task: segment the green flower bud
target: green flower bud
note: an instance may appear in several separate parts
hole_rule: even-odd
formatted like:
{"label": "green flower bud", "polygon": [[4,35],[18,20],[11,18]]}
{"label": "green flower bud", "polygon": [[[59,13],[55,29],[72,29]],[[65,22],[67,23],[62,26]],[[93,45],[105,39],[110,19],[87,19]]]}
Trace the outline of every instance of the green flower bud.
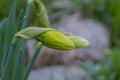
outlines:
{"label": "green flower bud", "polygon": [[51,48],[62,50],[69,50],[73,49],[75,45],[74,44],[69,38],[60,32],[54,29],[50,28],[45,28],[33,27],[29,27],[25,29],[20,31],[21,32],[16,33],[14,38],[17,39],[15,38],[29,39],[34,38],[41,42],[43,42],[41,43],[48,47]]}
{"label": "green flower bud", "polygon": [[49,30],[51,31],[47,31],[43,33],[38,36],[37,35],[37,39],[41,41],[45,46],[56,49],[65,50],[70,50],[74,48],[76,46],[74,44],[68,37],[56,30]]}
{"label": "green flower bud", "polygon": [[69,36],[69,39],[75,44],[75,48],[79,48],[88,46],[89,44],[89,42],[85,39],[81,37],[73,36]]}
{"label": "green flower bud", "polygon": [[50,27],[50,24],[48,16],[47,11],[44,5],[41,0],[33,0],[32,4],[33,2],[33,6],[35,11],[36,18],[35,16],[35,22],[36,26],[43,27]]}

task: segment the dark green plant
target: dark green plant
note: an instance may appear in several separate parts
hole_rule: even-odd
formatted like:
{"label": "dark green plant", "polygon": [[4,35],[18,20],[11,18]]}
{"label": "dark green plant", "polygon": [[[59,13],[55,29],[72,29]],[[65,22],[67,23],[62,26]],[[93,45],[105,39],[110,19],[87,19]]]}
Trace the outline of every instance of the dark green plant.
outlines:
{"label": "dark green plant", "polygon": [[80,64],[83,68],[84,69],[90,74],[92,79],[90,80],[120,80],[120,74],[119,76],[120,70],[120,61],[119,63],[120,59],[120,53],[119,55],[120,50],[118,49],[112,49],[109,51],[111,52],[105,55],[105,59],[104,62],[95,64],[93,63],[86,63],[80,62]]}
{"label": "dark green plant", "polygon": [[[16,32],[26,27],[27,23],[28,16],[26,16],[27,15],[29,14],[26,14],[30,12],[27,5],[27,11],[26,9],[25,16],[27,17],[23,18],[24,12],[21,8],[21,10],[19,10],[19,14],[17,18],[16,15],[16,10],[17,0],[14,0],[14,2],[9,13],[8,17],[6,17],[2,22],[1,20],[0,30],[1,34],[0,35],[0,43],[3,43],[1,44],[0,45],[0,65],[1,71],[0,69],[1,73],[0,71],[2,79],[3,80],[16,80],[20,79],[21,80],[22,75],[23,77],[23,72],[25,68],[25,41],[20,40],[15,43],[16,44],[11,44],[12,38]],[[13,47],[10,48],[10,46],[13,46],[15,47],[13,52],[12,52],[13,48]],[[9,54],[11,51],[12,53],[13,54]],[[11,73],[13,74],[10,74]]]}
{"label": "dark green plant", "polygon": [[[8,0],[10,1],[6,0],[0,0],[0,20],[1,20],[8,15],[10,8],[14,0]],[[16,9],[17,13],[16,15],[18,16],[20,9],[25,8],[25,7],[27,0],[18,0],[18,3],[16,8],[18,9]]]}

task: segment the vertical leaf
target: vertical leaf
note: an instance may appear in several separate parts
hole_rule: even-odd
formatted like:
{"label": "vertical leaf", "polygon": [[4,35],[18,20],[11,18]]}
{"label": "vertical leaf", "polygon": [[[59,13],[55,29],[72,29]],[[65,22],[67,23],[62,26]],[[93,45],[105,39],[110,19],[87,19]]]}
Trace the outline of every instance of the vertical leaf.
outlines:
{"label": "vertical leaf", "polygon": [[4,33],[5,37],[5,40],[4,44],[5,42],[5,47],[4,48],[6,49],[4,53],[6,53],[9,47],[13,36],[15,32],[15,24],[16,20],[15,22],[16,16],[16,8],[17,0],[14,0],[14,2],[11,8],[10,12],[8,16],[8,19],[5,26],[6,26],[5,35]]}

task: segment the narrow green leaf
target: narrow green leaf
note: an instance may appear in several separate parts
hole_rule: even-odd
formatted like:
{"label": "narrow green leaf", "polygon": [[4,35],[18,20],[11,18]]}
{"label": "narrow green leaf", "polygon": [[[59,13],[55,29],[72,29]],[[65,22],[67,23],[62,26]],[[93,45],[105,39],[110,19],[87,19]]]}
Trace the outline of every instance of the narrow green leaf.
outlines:
{"label": "narrow green leaf", "polygon": [[0,27],[0,74],[1,74],[3,63],[3,59],[4,53],[3,53],[5,49],[4,48],[4,38],[5,28],[4,24],[5,25],[7,18],[5,18],[2,22],[1,20]]}
{"label": "narrow green leaf", "polygon": [[25,65],[25,61],[24,63],[25,57],[26,53],[25,55],[26,46],[25,41],[21,40],[20,39],[17,45],[16,52],[14,53],[17,53],[16,56],[15,62],[16,60],[15,65],[14,73],[13,80],[23,80],[23,76]]}
{"label": "narrow green leaf", "polygon": [[25,19],[25,17],[23,17],[24,13],[24,10],[22,8],[21,11],[19,13],[17,24],[16,28],[17,26],[17,31],[16,29],[17,32],[21,30],[22,25]]}
{"label": "narrow green leaf", "polygon": [[11,46],[8,52],[8,56],[7,56],[6,60],[2,73],[2,80],[8,80],[8,77],[5,76],[12,76],[12,74],[9,74],[9,73],[11,69],[11,65],[13,58],[14,54],[14,50],[16,46],[16,42],[12,42],[14,43],[11,43]]}
{"label": "narrow green leaf", "polygon": [[2,53],[3,49],[4,41],[4,37],[5,29],[5,25],[7,18],[5,18],[5,20],[4,18],[2,22],[1,20],[0,27],[0,53]]}
{"label": "narrow green leaf", "polygon": [[25,18],[21,26],[21,29],[24,29],[27,25],[28,19],[30,15],[32,6],[31,1],[32,0],[28,0],[27,5],[25,11],[25,15],[24,13],[25,17],[24,15]]}
{"label": "narrow green leaf", "polygon": [[5,42],[4,47],[6,49],[4,53],[7,53],[7,51],[10,46],[11,41],[13,36],[14,36],[14,34],[16,31],[15,25],[16,19],[15,21],[16,17],[16,10],[17,0],[14,0],[14,1],[9,14],[8,17],[8,19],[5,26],[6,26],[5,35],[4,33],[5,38],[4,42],[5,40],[4,44]]}

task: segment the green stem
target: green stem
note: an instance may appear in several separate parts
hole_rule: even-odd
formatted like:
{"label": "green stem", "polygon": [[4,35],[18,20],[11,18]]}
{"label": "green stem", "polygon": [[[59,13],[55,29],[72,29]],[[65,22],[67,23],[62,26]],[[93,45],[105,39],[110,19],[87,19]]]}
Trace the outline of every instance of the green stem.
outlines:
{"label": "green stem", "polygon": [[15,69],[14,68],[15,72],[14,70],[14,75],[13,79],[16,80],[22,79],[21,78],[21,74],[20,73],[22,72],[21,68],[22,64],[21,66],[23,56],[21,56],[25,53],[22,53],[22,49],[21,48],[17,54],[19,55],[15,56],[18,58],[16,62]]}
{"label": "green stem", "polygon": [[[4,80],[8,80],[8,76],[10,71],[11,62],[14,55],[12,54],[14,54],[14,50],[16,46],[16,43],[17,39],[13,39],[9,50],[8,52],[8,56],[7,56],[5,64],[3,69],[2,78],[0,79]],[[9,78],[9,80],[10,80],[10,79]]]}
{"label": "green stem", "polygon": [[15,54],[16,53],[17,53],[15,57],[14,55],[15,59],[14,58],[15,63],[13,64],[15,64],[13,73],[13,77],[12,80],[23,80],[23,76],[25,67],[25,53],[26,45],[24,41],[23,40],[19,40],[21,41],[18,41],[18,45],[17,46]]}
{"label": "green stem", "polygon": [[37,57],[41,48],[42,48],[42,44],[40,43],[38,43],[36,47],[35,51],[31,59],[30,58],[30,62],[29,62],[24,75],[24,79],[22,80],[27,80],[28,77],[34,64]]}
{"label": "green stem", "polygon": [[23,79],[23,75],[24,71],[25,63],[24,64],[25,60],[24,62],[25,58],[24,60],[26,53],[25,55],[26,46],[25,41],[22,40],[18,41],[17,48],[16,47],[16,52],[14,52],[18,54],[14,54],[15,59],[14,57],[15,64],[14,62],[15,65],[13,71],[13,79],[11,80],[22,80]]}

